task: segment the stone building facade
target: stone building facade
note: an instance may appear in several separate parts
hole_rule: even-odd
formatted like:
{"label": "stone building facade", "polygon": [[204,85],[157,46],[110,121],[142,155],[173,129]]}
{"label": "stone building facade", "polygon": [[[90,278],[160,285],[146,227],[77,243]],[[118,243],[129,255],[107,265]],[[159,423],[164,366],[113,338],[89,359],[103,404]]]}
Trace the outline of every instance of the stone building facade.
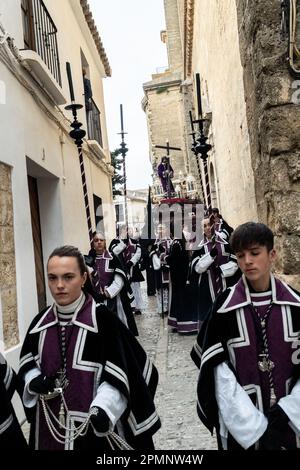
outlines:
{"label": "stone building facade", "polygon": [[[288,68],[288,33],[282,32],[281,24],[282,14],[280,2],[273,0],[259,0],[255,2],[236,0],[240,55],[243,68],[244,93],[246,98],[246,112],[249,134],[251,162],[254,173],[254,187],[259,220],[267,223],[275,231],[278,256],[277,270],[293,285],[300,288],[299,276],[300,272],[300,101],[294,93],[299,85],[295,80],[300,78],[300,73],[297,78],[291,74]],[[297,32],[299,29],[300,5],[296,1],[297,5],[295,13],[297,19]],[[299,48],[299,36],[295,38]]]}
{"label": "stone building facade", "polygon": [[153,171],[153,182],[152,193],[157,200],[161,197],[162,189],[156,170],[162,156],[166,155],[166,150],[155,148],[155,144],[165,146],[168,140],[171,147],[176,147],[181,150],[170,150],[170,160],[174,173],[173,184],[178,195],[182,195],[183,188],[187,188],[189,196],[194,197],[200,194],[200,189],[195,158],[191,150],[191,144],[189,114],[192,104],[192,85],[191,80],[184,80],[184,71],[183,40],[180,19],[180,14],[177,3],[172,0],[164,0],[166,23],[166,31],[161,31],[161,39],[166,44],[168,53],[168,66],[164,72],[152,74],[152,80],[143,85],[145,95],[142,104],[147,119],[149,139],[149,153]]}
{"label": "stone building facade", "polygon": [[[208,170],[213,200],[213,204],[219,207],[224,218],[234,226],[244,221],[257,218],[257,212],[254,188],[254,177],[251,160],[245,97],[243,82],[243,72],[239,50],[237,15],[235,2],[224,2],[216,0],[211,1],[207,0],[191,1],[185,1],[186,8],[182,16],[185,41],[185,70],[186,76],[191,78],[195,86],[195,75],[199,72],[201,84],[201,98],[203,114],[208,120],[205,130],[212,148],[208,158]],[[194,93],[195,107],[197,106],[196,93]]]}
{"label": "stone building facade", "polygon": [[[208,140],[212,147],[208,160],[208,171],[213,202],[232,226],[251,220],[257,220],[268,224],[275,233],[278,258],[276,269],[281,276],[296,287],[300,287],[299,275],[300,263],[300,182],[299,133],[300,119],[299,94],[295,80],[300,77],[291,74],[288,68],[288,34],[282,31],[282,19],[281,2],[275,0],[237,1],[211,0],[170,0],[165,2],[167,36],[174,37],[174,28],[177,32],[176,43],[182,45],[181,55],[183,62],[183,83],[192,83],[190,110],[197,108],[195,77],[196,73],[200,74],[203,116],[207,118],[206,129]],[[148,98],[147,105],[152,113],[148,119],[150,139],[157,134],[151,123],[152,114],[160,108],[158,103],[150,109],[154,100],[147,90],[154,82],[144,85]],[[167,133],[169,123],[165,121],[157,125]],[[173,121],[183,119],[173,115]],[[300,15],[298,10],[295,15],[298,20]],[[295,2],[282,2],[289,5]],[[299,33],[295,40],[299,42]]]}
{"label": "stone building facade", "polygon": [[16,280],[16,268],[14,244],[13,202],[11,180],[11,167],[0,162],[0,268],[0,297],[1,301],[0,306],[0,340],[5,344],[8,349],[18,344],[19,340],[19,331],[16,313],[17,309]]}

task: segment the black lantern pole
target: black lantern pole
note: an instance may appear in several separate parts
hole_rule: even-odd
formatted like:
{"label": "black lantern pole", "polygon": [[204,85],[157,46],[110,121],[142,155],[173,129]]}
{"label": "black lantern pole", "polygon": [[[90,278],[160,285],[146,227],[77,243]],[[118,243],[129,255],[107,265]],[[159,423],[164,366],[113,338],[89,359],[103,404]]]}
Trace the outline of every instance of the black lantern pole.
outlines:
{"label": "black lantern pole", "polygon": [[181,151],[181,148],[175,147],[170,146],[168,139],[165,146],[159,145],[155,145],[155,148],[165,149],[167,151],[168,163],[168,198],[169,200],[171,196],[171,192],[170,175],[170,159],[169,161],[170,154],[170,150]]}
{"label": "black lantern pole", "polygon": [[[206,142],[207,138],[201,130],[200,126],[199,124],[200,135],[196,141],[195,151],[199,154],[203,162],[204,174],[206,195],[207,203],[207,208],[210,213],[212,207],[211,196],[211,192],[209,178],[207,159],[208,157],[208,152],[212,149],[211,145]],[[203,123],[203,119],[200,120],[195,121],[197,122],[202,121]]]}
{"label": "black lantern pole", "polygon": [[85,130],[81,129],[82,123],[78,121],[77,116],[77,111],[84,107],[80,104],[76,104],[75,99],[72,78],[70,63],[67,61],[66,66],[70,92],[71,104],[66,106],[65,109],[72,112],[74,120],[71,124],[71,126],[73,129],[69,134],[74,141],[77,147],[79,159],[82,185],[84,200],[88,230],[89,239],[92,244],[93,237],[93,233],[91,220],[89,203],[86,180],[86,176],[83,157],[83,153],[82,149],[83,139],[86,134]]}
{"label": "black lantern pole", "polygon": [[200,161],[197,153],[195,149],[197,143],[195,139],[196,132],[195,131],[194,127],[194,123],[192,115],[192,111],[189,111],[189,115],[190,119],[192,133],[191,131],[190,135],[191,135],[193,140],[193,144],[191,149],[195,156],[196,160],[197,167],[198,171],[198,175],[199,179],[201,192],[202,194],[202,199],[204,203],[205,201],[205,196],[203,184],[202,174],[200,165]]}
{"label": "black lantern pole", "polygon": [[212,149],[211,145],[206,142],[207,138],[204,134],[204,128],[203,124],[207,120],[203,119],[202,112],[201,94],[200,83],[200,76],[198,72],[196,75],[197,105],[198,103],[198,120],[192,122],[194,123],[198,123],[199,129],[199,136],[194,147],[194,150],[198,156],[199,155],[203,162],[205,182],[207,208],[210,213],[212,208],[211,196],[211,192],[209,179],[207,159],[208,157],[208,152]]}
{"label": "black lantern pole", "polygon": [[[203,162],[205,181],[207,201],[207,210],[210,221],[212,246],[215,247],[216,245],[216,236],[214,222],[215,222],[214,217],[212,213],[212,205],[210,184],[209,179],[207,159],[208,159],[208,152],[211,150],[212,146],[207,143],[207,138],[204,133],[204,127],[203,125],[206,120],[202,116],[201,92],[200,85],[200,76],[198,72],[196,75],[197,103],[198,105],[198,120],[193,122],[198,123],[199,129],[199,136],[197,140],[194,148],[195,153],[199,155]],[[217,296],[222,290],[222,282],[221,277],[218,270],[216,270],[216,276]],[[216,259],[214,265],[218,267]]]}
{"label": "black lantern pole", "polygon": [[124,105],[120,104],[120,110],[121,128],[121,132],[120,134],[122,138],[122,141],[120,145],[120,152],[123,158],[123,177],[124,181],[123,185],[124,199],[125,219],[125,223],[128,230],[128,216],[127,195],[127,186],[126,165],[126,154],[128,151],[126,144],[124,140],[124,135],[127,134],[124,130],[123,115],[123,106]]}

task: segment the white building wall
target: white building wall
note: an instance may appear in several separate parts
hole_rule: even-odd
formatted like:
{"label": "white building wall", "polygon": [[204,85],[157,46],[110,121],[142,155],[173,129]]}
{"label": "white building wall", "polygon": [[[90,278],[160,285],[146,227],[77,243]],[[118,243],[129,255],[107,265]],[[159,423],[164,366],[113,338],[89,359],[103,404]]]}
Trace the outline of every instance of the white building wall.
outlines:
{"label": "white building wall", "polygon": [[[0,154],[0,161],[12,167],[12,182],[18,313],[19,324],[20,344],[30,322],[38,311],[36,287],[34,255],[27,177],[27,173],[37,178],[38,184],[44,263],[44,267],[51,251],[57,246],[64,244],[74,244],[86,253],[89,248],[89,243],[78,156],[76,146],[63,129],[69,130],[63,114],[71,120],[71,113],[64,110],[64,106],[55,109],[39,88],[29,79],[35,90],[35,94],[49,110],[49,114],[38,105],[34,98],[2,62],[0,57],[0,79],[5,85],[6,102],[0,105],[0,138],[2,150]],[[52,18],[58,29],[58,42],[63,91],[69,103],[68,83],[65,68],[65,62],[70,61],[76,98],[80,103],[84,104],[80,48],[82,49],[89,63],[94,96],[93,98],[101,112],[101,122],[105,162],[110,160],[106,127],[102,79],[104,70],[93,40],[87,41],[77,23],[77,18],[71,6],[75,1],[44,0]],[[87,148],[85,144],[85,163],[92,221],[94,226],[93,194],[101,197],[104,203],[113,207],[110,177],[91,159],[87,157]],[[14,37],[15,45],[20,49],[24,48],[20,0],[0,0],[0,20],[10,37]],[[8,358],[16,368],[20,345],[6,353]],[[110,236],[114,235],[115,226],[111,211],[106,221],[106,229]],[[79,114],[79,120],[85,124],[85,113],[83,109]],[[82,26],[87,37],[90,32],[85,22]],[[55,123],[49,116],[54,115],[59,122]],[[80,0],[76,14],[81,14]],[[28,74],[23,69],[23,76],[28,78]]]}

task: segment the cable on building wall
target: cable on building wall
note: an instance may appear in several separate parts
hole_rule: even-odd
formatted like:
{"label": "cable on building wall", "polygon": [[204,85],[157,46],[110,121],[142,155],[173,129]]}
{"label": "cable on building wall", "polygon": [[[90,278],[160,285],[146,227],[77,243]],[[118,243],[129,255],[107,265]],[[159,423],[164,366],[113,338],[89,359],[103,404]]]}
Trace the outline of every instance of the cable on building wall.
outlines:
{"label": "cable on building wall", "polygon": [[299,48],[297,44],[297,30],[298,24],[297,11],[300,9],[297,6],[297,0],[281,0],[281,11],[282,15],[281,26],[281,30],[283,38],[288,37],[288,62],[290,73],[296,78],[300,78],[300,52]]}

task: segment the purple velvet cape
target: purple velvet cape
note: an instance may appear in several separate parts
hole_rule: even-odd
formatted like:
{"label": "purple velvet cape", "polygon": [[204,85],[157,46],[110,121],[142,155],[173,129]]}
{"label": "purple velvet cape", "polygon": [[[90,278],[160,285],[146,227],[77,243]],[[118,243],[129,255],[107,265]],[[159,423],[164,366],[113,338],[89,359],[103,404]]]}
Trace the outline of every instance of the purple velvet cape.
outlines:
{"label": "purple velvet cape", "polygon": [[[264,381],[264,375],[258,371],[258,342],[256,333],[249,289],[244,275],[237,284],[223,293],[217,298],[209,318],[201,329],[191,354],[192,359],[200,370],[197,389],[198,401],[197,409],[200,419],[212,433],[213,427],[218,431],[219,425],[217,403],[215,397],[214,368],[226,360],[229,366],[235,374],[238,382],[244,387],[255,384],[255,387],[249,387],[248,393],[255,406],[260,407],[261,411],[266,413],[268,409],[265,403],[269,402]],[[273,305],[267,326],[267,335],[269,344],[270,354],[276,365],[273,371],[274,383],[277,400],[289,393],[300,375],[300,365],[294,362],[295,352],[295,342],[300,332],[300,295],[290,287],[272,276],[271,281]]]}
{"label": "purple velvet cape", "polygon": [[[87,296],[85,303],[73,321],[73,325],[68,327],[71,331],[67,333],[67,373],[70,383],[65,392],[66,401],[70,412],[66,420],[74,420],[78,424],[86,415],[99,386],[104,380],[120,391],[128,399],[128,406],[121,419],[127,441],[136,449],[141,436],[149,439],[160,428],[160,422],[153,400],[158,380],[158,372],[136,339],[123,323],[103,305],[96,305],[91,297]],[[57,319],[51,306],[35,317],[29,328],[21,351],[19,376],[23,377],[26,372],[36,367],[40,368],[43,375],[52,376],[56,374],[61,364]],[[38,449],[63,449],[64,447],[53,439],[46,426],[41,407],[39,403],[31,412],[31,424],[30,447]],[[107,449],[107,440],[96,436],[90,426],[87,435],[79,438],[75,442],[74,449]],[[58,417],[60,398],[54,398],[47,403]]]}

